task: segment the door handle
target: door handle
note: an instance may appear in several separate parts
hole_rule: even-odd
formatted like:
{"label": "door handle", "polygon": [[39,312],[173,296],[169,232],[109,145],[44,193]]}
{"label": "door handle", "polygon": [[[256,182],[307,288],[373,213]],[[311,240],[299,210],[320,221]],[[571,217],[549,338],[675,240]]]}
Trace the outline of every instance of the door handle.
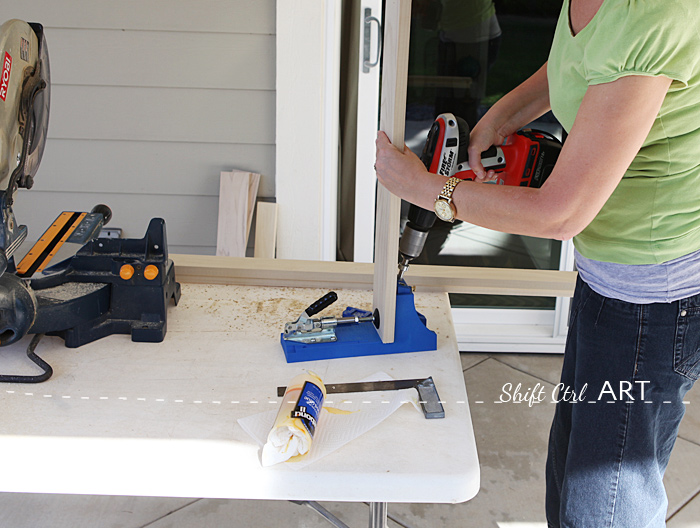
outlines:
{"label": "door handle", "polygon": [[[373,16],[371,8],[365,8],[364,12],[363,39],[363,62],[362,69],[363,73],[369,73],[370,69],[378,65],[380,60],[382,44],[382,25],[380,20]],[[378,40],[376,58],[373,62],[370,62],[371,34],[371,26],[374,21],[377,25]]]}

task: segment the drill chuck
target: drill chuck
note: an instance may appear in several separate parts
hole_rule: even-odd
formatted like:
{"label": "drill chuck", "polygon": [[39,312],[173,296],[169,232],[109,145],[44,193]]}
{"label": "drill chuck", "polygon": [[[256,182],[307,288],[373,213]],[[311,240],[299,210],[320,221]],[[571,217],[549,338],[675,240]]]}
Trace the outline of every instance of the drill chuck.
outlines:
{"label": "drill chuck", "polygon": [[421,253],[428,235],[428,231],[412,228],[409,222],[406,226],[400,240],[399,251],[405,257],[412,259],[418,257]]}
{"label": "drill chuck", "polygon": [[399,269],[398,280],[401,281],[408,268],[410,261],[418,257],[421,253],[425,244],[429,231],[412,226],[410,221],[405,227],[400,240],[399,251],[401,257],[401,261],[399,265]]}

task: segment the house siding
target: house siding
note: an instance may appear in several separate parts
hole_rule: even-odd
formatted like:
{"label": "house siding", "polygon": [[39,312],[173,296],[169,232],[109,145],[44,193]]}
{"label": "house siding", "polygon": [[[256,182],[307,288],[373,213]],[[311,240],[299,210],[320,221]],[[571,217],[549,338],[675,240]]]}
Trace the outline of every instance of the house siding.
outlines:
{"label": "house siding", "polygon": [[18,222],[29,226],[26,250],[62,210],[89,210],[98,203],[106,203],[114,213],[109,226],[122,228],[124,237],[141,238],[152,216],[166,219],[170,252],[215,254],[220,171],[238,169],[262,174],[258,196],[268,198],[275,197],[275,0],[199,0],[195,2],[164,0],[117,0],[108,3],[85,0],[4,0],[2,19],[16,18],[44,24],[52,76],[51,108],[47,145],[33,190],[20,189],[14,208]]}

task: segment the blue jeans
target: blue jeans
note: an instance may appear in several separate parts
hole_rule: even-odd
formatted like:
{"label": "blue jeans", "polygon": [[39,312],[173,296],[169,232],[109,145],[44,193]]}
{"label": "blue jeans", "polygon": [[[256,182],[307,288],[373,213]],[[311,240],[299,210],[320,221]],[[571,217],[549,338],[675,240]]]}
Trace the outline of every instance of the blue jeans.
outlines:
{"label": "blue jeans", "polygon": [[546,475],[547,479],[546,508],[548,523],[551,528],[655,528],[664,526],[668,502],[662,480],[685,408],[683,398],[700,374],[700,295],[671,303],[633,304],[600,296],[579,279],[574,297],[557,406],[550,434]]}

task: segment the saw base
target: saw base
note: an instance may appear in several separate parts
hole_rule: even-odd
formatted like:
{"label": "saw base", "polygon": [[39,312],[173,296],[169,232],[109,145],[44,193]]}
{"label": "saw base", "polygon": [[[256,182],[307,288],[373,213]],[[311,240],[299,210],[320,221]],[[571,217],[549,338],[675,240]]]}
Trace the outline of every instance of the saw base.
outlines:
{"label": "saw base", "polygon": [[339,326],[335,329],[337,338],[336,342],[307,344],[286,340],[281,334],[281,342],[287,363],[351,357],[437,350],[437,334],[426,327],[426,319],[416,311],[413,292],[405,283],[399,282],[397,290],[396,306],[395,339],[393,343],[383,343],[373,323],[367,323]]}
{"label": "saw base", "polygon": [[[112,334],[130,334],[134,342],[161,342],[165,338],[167,311],[171,299],[176,305],[180,297],[180,284],[176,281],[174,265],[168,256],[164,219],[153,218],[143,239],[96,239],[83,246],[75,256],[31,279],[31,287],[37,300],[38,310],[29,333],[55,335],[63,338],[67,347],[75,348]],[[131,274],[124,274],[125,266]]]}

